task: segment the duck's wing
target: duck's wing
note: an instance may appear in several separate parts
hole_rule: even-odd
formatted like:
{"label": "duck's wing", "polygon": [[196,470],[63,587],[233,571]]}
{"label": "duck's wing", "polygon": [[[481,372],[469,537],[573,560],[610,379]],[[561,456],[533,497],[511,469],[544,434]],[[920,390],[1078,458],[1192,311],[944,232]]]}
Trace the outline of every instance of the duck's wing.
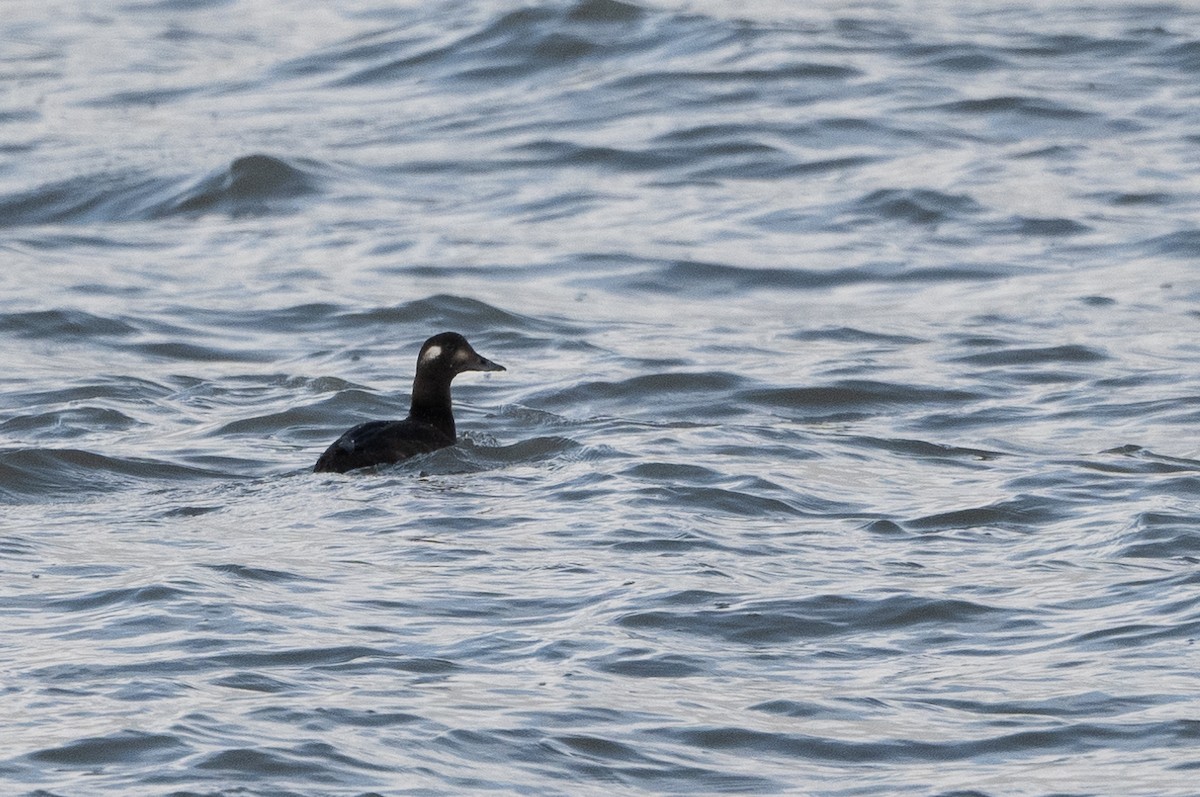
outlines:
{"label": "duck's wing", "polygon": [[453,438],[431,425],[407,419],[401,421],[371,421],[353,427],[336,440],[319,458],[313,472],[336,472],[341,473],[358,468],[398,462],[413,456],[449,446],[455,442]]}

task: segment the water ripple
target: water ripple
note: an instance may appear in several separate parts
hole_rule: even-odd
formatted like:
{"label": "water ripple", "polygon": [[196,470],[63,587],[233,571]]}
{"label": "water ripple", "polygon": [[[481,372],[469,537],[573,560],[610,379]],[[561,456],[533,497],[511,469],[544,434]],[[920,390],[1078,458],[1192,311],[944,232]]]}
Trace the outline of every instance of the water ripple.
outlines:
{"label": "water ripple", "polygon": [[[0,778],[12,794],[810,794],[814,795],[1063,793],[1193,795],[1198,712],[1193,644],[1200,630],[1197,332],[1197,11],[1185,4],[1055,4],[635,3],[627,0],[310,4],[153,0],[108,6],[16,3],[4,10],[0,110],[0,343],[0,572],[4,626]],[[334,477],[310,473],[318,452],[354,422],[405,415],[420,341],[456,329],[509,370],[454,380],[458,445],[394,465]]]}

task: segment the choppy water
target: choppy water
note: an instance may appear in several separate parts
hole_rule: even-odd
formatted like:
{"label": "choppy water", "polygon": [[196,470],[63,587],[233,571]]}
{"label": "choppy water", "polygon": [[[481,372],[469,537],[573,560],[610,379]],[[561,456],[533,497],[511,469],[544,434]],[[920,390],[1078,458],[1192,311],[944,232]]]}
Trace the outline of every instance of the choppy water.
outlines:
{"label": "choppy water", "polygon": [[[1195,794],[1200,761],[1200,445],[1200,348],[1200,12],[1186,5],[1114,3],[627,3],[610,0],[463,3],[50,2],[6,2],[0,27],[0,512],[0,792],[32,795]],[[418,344],[441,329],[457,329],[509,372],[456,382],[461,445],[374,474],[311,475],[311,463],[338,433],[359,420],[403,416]]]}

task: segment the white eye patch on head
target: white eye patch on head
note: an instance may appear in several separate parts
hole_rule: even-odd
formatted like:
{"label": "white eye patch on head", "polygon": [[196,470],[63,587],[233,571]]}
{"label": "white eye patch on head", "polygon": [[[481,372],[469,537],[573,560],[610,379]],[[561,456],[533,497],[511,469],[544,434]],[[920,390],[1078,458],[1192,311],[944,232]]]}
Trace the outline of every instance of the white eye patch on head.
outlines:
{"label": "white eye patch on head", "polygon": [[431,362],[441,356],[442,348],[436,344],[428,348],[422,356],[421,361],[424,362]]}

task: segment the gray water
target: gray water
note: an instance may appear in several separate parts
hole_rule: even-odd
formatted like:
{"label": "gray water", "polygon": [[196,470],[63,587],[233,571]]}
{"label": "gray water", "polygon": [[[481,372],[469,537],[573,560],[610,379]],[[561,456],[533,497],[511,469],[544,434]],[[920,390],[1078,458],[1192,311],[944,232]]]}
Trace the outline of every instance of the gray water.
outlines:
{"label": "gray water", "polygon": [[[1176,3],[666,2],[105,2],[6,2],[0,42],[0,793],[18,795],[1086,795],[1196,795],[1200,767],[1200,445],[1200,350],[1200,9]],[[319,452],[354,422],[403,416],[420,341],[451,328],[509,370],[455,381],[460,445],[396,465],[342,476],[310,473]]]}

